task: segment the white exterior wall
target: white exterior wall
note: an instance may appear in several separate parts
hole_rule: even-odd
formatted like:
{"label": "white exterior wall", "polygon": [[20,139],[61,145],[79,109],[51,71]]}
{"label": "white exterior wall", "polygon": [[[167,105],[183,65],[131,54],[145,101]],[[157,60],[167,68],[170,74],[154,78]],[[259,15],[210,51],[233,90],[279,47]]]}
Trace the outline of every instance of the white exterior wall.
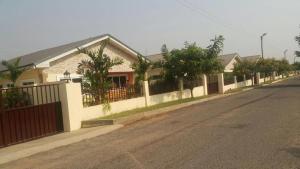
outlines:
{"label": "white exterior wall", "polygon": [[224,88],[224,92],[227,92],[225,91],[236,89],[236,85],[234,82],[233,84],[225,85]]}
{"label": "white exterior wall", "polygon": [[194,97],[200,97],[205,95],[204,92],[204,87],[202,86],[198,86],[200,87],[196,87],[193,89],[193,93]]}
{"label": "white exterior wall", "polygon": [[252,80],[250,79],[245,81],[247,87],[248,86],[252,86]]}
{"label": "white exterior wall", "polygon": [[259,83],[262,84],[260,83],[264,83],[264,78],[260,78],[262,79],[259,79]]}
{"label": "white exterior wall", "polygon": [[103,111],[103,105],[99,105],[88,107],[83,108],[82,116],[82,120],[88,120],[98,118],[100,117],[118,113],[125,111],[132,110],[138,108],[146,107],[145,106],[145,98],[143,97],[138,97],[140,98],[136,98],[114,102],[110,103],[111,109],[110,111],[106,112]]}
{"label": "white exterior wall", "polygon": [[[158,104],[166,102],[175,101],[180,99],[180,93],[179,91],[176,91],[172,92],[166,93],[154,95],[149,96],[149,102],[148,104],[149,106]],[[183,97],[181,98],[186,98],[187,95],[191,95],[186,93],[190,93],[190,90],[184,90],[183,93]]]}
{"label": "white exterior wall", "polygon": [[[103,105],[99,105],[83,108],[82,119],[83,121],[97,118],[113,114],[119,113],[124,111],[133,110],[133,109],[146,107],[145,97],[138,97],[140,98],[136,98],[114,102],[110,103],[111,109],[109,112],[104,112],[103,109]],[[148,106],[159,104],[167,102],[179,100],[180,98],[180,93],[179,91],[176,91],[172,92],[155,95],[149,96],[149,101]],[[200,87],[195,87],[193,91],[194,93],[194,97],[199,97],[204,95],[203,88],[203,86],[198,86]],[[191,98],[191,94],[189,89],[187,89],[183,91],[182,99],[183,97],[183,99],[190,98]]]}

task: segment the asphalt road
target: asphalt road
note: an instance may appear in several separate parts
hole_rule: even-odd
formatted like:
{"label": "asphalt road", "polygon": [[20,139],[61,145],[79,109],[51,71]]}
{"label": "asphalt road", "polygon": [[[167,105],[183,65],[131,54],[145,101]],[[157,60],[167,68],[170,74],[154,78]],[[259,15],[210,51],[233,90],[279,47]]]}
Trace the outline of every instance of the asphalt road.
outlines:
{"label": "asphalt road", "polygon": [[174,111],[165,115],[133,124],[106,135],[101,136],[39,154],[0,166],[0,168],[14,169],[45,169],[68,168],[72,169],[91,168],[131,169],[148,168],[176,168],[183,169],[187,168],[232,169],[300,169],[300,79],[298,78],[224,98],[195,105]]}

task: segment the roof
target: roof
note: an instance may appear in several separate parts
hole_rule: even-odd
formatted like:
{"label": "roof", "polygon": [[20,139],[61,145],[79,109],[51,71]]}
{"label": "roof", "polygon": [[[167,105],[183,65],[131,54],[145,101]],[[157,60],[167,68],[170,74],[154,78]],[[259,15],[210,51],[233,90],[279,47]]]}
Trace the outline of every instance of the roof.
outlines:
{"label": "roof", "polygon": [[[28,54],[21,56],[8,60],[8,62],[12,62],[18,58],[21,58],[19,66],[21,67],[34,66],[38,65],[38,64],[50,59],[54,58],[62,54],[83,46],[99,39],[107,37],[115,40],[123,45],[127,48],[137,53],[139,52],[137,52],[126,45],[119,40],[109,34],[105,34],[93,37],[92,37],[82,40],[66,44],[51,48],[40,50],[39,51]],[[4,71],[7,69],[2,65],[0,63],[0,71]]]}
{"label": "roof", "polygon": [[161,54],[153,54],[155,55],[150,55],[145,57],[152,62],[156,62],[163,61],[164,60],[164,56]]}
{"label": "roof", "polygon": [[239,57],[239,54],[237,53],[233,53],[231,54],[221,55],[217,57],[220,59],[220,60],[222,64],[222,65],[226,67],[234,58]]}
{"label": "roof", "polygon": [[260,58],[261,60],[261,55],[255,55],[251,56],[241,57],[242,60],[246,60],[252,62],[257,62]]}

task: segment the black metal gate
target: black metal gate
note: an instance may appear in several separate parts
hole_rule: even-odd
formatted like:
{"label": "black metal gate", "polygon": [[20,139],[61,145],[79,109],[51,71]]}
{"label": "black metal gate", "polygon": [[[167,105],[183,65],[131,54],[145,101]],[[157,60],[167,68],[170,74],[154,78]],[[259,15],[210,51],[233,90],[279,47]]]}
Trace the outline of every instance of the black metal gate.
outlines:
{"label": "black metal gate", "polygon": [[209,75],[207,78],[208,94],[215,94],[219,92],[218,81],[218,76],[216,75]]}
{"label": "black metal gate", "polygon": [[0,147],[3,147],[51,135],[61,132],[63,132],[63,123],[61,105],[59,94],[59,84],[53,84],[51,85],[45,85],[19,88],[1,89],[0,100],[1,107],[0,114]]}

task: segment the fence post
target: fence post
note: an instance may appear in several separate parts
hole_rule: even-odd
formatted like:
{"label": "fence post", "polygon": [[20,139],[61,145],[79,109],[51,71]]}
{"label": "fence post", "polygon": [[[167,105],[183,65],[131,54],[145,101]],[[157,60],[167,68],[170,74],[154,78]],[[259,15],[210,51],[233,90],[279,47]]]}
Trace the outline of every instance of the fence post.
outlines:
{"label": "fence post", "polygon": [[149,102],[150,104],[149,99],[150,99],[149,94],[149,85],[148,81],[143,81],[143,91],[145,99],[145,105],[146,107],[149,106]]}
{"label": "fence post", "polygon": [[207,77],[204,73],[202,76],[202,81],[203,85],[202,83],[203,87],[203,90],[204,96],[208,95],[208,90],[207,81]]}
{"label": "fence post", "polygon": [[183,92],[184,88],[183,83],[183,78],[179,78],[179,88],[180,94],[179,98],[182,99],[183,97]]}
{"label": "fence post", "polygon": [[81,89],[81,84],[79,83],[61,83],[59,87],[59,94],[61,102],[62,112],[63,116],[63,120],[64,130],[67,131],[71,131],[76,130],[81,128],[81,122],[83,110],[82,96]]}
{"label": "fence post", "polygon": [[272,73],[272,80],[276,80],[276,72],[274,70]]}
{"label": "fence post", "polygon": [[256,75],[257,83],[259,86],[260,82],[260,72],[257,72]]}
{"label": "fence post", "polygon": [[223,73],[219,73],[218,76],[218,85],[219,93],[224,94],[224,74]]}
{"label": "fence post", "polygon": [[237,81],[237,76],[234,76],[234,80],[235,88],[238,88]]}

